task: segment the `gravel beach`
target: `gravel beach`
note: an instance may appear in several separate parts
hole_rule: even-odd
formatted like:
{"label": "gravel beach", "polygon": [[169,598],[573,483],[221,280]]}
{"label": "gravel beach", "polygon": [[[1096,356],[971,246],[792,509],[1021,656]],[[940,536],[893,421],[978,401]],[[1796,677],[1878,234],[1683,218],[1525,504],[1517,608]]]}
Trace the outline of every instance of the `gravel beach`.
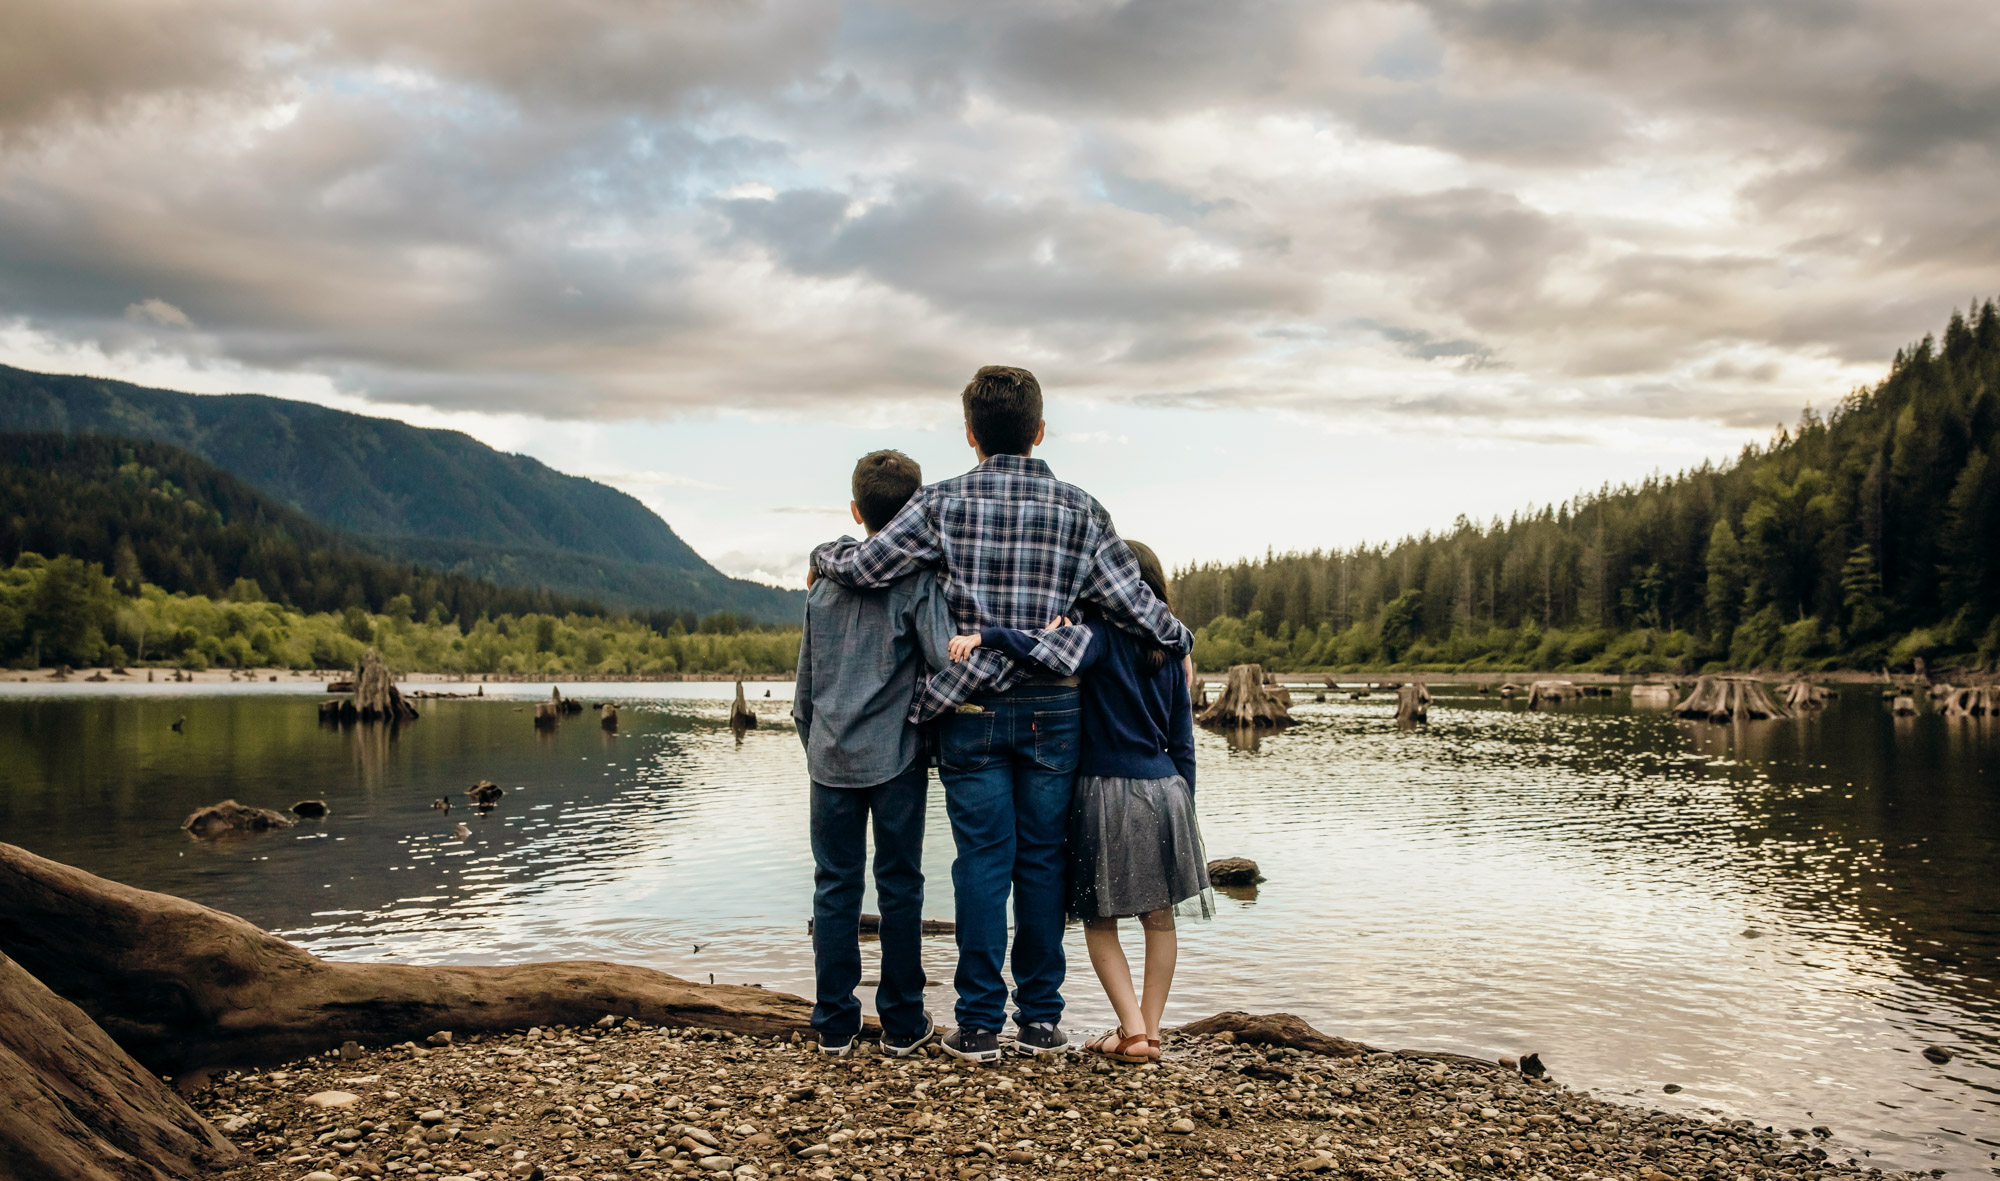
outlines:
{"label": "gravel beach", "polygon": [[390,1175],[480,1181],[620,1181],[681,1175],[895,1181],[924,1177],[995,1181],[1088,1174],[1137,1178],[1271,1178],[1298,1172],[1385,1178],[1520,1178],[1532,1181],[1789,1181],[1883,1173],[1827,1156],[1828,1129],[1770,1129],[1609,1104],[1509,1068],[1409,1053],[1337,1058],[1235,1042],[1230,1035],[1168,1037],[1164,1062],[1120,1066],[1082,1054],[977,1067],[940,1056],[889,1059],[865,1042],[851,1060],[825,1059],[813,1044],[606,1020],[589,1029],[535,1029],[507,1036],[433,1037],[426,1043],[369,1051],[353,1045],[273,1071],[219,1073],[191,1096],[197,1108],[248,1153],[252,1162],[219,1174],[233,1181],[322,1181]]}

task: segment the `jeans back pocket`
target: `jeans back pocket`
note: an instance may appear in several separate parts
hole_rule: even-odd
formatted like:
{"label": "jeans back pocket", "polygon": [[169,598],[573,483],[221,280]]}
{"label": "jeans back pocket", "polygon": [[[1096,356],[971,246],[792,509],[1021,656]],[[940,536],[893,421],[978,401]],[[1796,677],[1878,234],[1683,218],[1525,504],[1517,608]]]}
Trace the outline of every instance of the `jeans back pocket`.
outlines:
{"label": "jeans back pocket", "polygon": [[975,771],[984,767],[992,760],[995,714],[988,710],[978,714],[956,713],[946,715],[941,726],[939,759],[940,767],[963,771]]}
{"label": "jeans back pocket", "polygon": [[1080,710],[1072,708],[1064,710],[1036,711],[1032,716],[1034,739],[1034,761],[1047,770],[1059,772],[1073,771],[1077,767],[1080,753]]}

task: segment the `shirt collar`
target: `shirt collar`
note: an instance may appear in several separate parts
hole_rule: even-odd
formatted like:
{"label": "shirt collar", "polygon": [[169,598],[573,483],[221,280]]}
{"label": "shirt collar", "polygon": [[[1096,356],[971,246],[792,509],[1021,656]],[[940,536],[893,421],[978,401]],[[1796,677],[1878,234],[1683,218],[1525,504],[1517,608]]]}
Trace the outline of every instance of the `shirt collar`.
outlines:
{"label": "shirt collar", "polygon": [[991,455],[979,465],[979,469],[1047,479],[1054,479],[1052,471],[1043,460],[1031,457],[1008,454]]}

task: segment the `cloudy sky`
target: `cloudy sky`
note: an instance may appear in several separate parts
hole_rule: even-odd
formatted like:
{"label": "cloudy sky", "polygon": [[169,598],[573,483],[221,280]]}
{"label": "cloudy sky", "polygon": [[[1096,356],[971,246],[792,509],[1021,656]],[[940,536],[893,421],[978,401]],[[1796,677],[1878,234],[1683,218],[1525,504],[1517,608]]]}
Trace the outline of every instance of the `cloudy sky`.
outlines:
{"label": "cloudy sky", "polygon": [[795,0],[0,0],[0,362],[196,389],[281,393],[458,429],[633,491],[726,570],[790,579],[811,543],[838,529],[852,458],[873,446],[902,446],[939,477],[966,466],[955,393],[978,363],[1022,363],[1039,373],[1050,399],[1048,459],[1173,562],[1384,539],[1718,457],[1879,376],[1893,350],[2000,283],[2000,6],[1985,0],[1447,0],[1299,4],[1243,0],[814,3]]}

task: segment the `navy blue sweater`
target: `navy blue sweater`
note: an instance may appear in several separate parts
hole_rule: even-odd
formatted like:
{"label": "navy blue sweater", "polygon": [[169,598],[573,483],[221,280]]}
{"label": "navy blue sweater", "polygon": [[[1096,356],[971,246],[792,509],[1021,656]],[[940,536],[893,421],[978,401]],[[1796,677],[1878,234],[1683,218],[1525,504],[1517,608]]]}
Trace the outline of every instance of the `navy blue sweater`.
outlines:
{"label": "navy blue sweater", "polygon": [[[1192,704],[1181,661],[1170,658],[1157,673],[1143,670],[1138,642],[1120,629],[1099,619],[1080,624],[1092,633],[1077,670],[1082,682],[1080,774],[1155,780],[1180,774],[1192,792],[1195,785]],[[989,627],[980,632],[982,647],[991,647],[1016,661],[1036,665],[1035,652],[1041,633]]]}

